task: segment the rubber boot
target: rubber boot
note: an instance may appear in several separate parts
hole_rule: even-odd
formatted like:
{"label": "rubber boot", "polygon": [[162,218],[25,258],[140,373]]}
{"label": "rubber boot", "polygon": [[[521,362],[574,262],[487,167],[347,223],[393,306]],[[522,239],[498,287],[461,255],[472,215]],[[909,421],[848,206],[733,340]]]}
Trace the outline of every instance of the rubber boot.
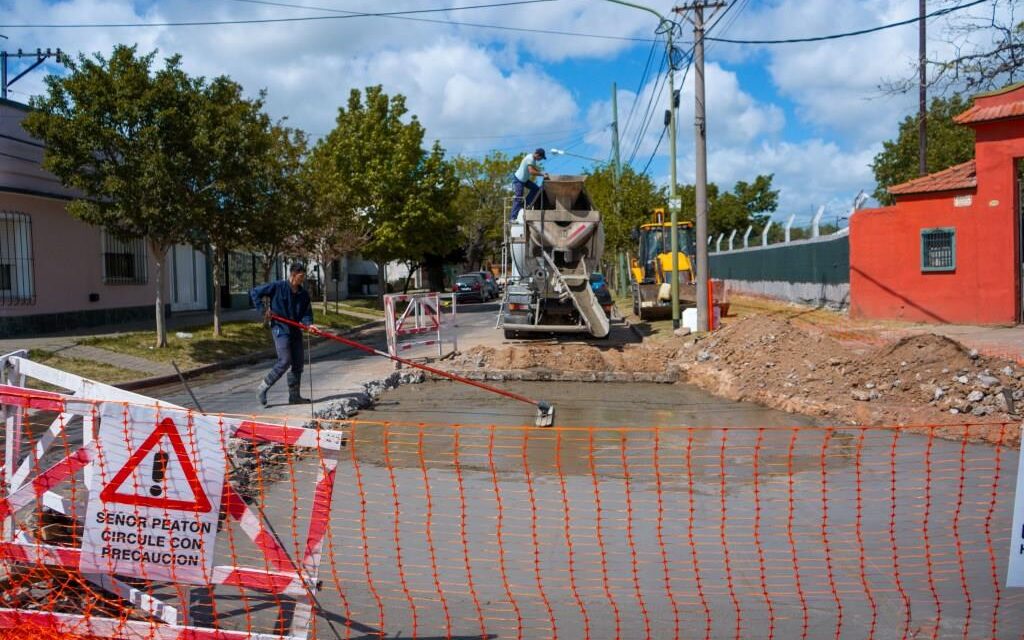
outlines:
{"label": "rubber boot", "polygon": [[262,380],[259,385],[257,390],[259,402],[264,408],[268,406],[268,401],[267,394],[271,386],[267,384],[265,380]]}
{"label": "rubber boot", "polygon": [[289,404],[301,404],[310,403],[310,400],[301,396],[300,392],[301,376],[289,372],[288,376]]}

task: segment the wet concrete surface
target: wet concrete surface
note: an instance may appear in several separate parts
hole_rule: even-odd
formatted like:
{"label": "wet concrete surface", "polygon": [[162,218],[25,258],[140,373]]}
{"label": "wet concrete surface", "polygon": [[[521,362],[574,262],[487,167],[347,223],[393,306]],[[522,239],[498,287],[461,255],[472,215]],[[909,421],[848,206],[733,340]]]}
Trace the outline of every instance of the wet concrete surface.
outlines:
{"label": "wet concrete surface", "polygon": [[[387,637],[612,638],[709,637],[713,638],[1018,637],[1024,625],[1024,593],[1002,588],[1018,452],[881,429],[824,429],[805,418],[718,400],[682,385],[516,384],[511,387],[531,395],[541,390],[559,406],[557,429],[524,428],[533,409],[478,397],[443,382],[386,393],[380,409],[362,415],[339,465],[328,544],[320,574],[324,582],[316,637],[345,637],[347,620],[356,638],[383,628]],[[262,501],[273,522],[292,522],[290,547],[300,550],[316,461],[296,461],[291,480],[266,487]],[[269,622],[277,607],[247,614],[249,622]],[[440,426],[457,422],[494,426]]]}
{"label": "wet concrete surface", "polygon": [[[559,426],[632,427],[669,426],[806,426],[816,424],[813,418],[773,410],[755,404],[736,402],[718,398],[690,385],[649,383],[487,382],[490,386],[554,404],[556,410],[555,424]],[[536,407],[470,386],[448,381],[438,381],[400,387],[383,395],[374,409],[360,414],[359,421],[517,426],[534,424]]]}

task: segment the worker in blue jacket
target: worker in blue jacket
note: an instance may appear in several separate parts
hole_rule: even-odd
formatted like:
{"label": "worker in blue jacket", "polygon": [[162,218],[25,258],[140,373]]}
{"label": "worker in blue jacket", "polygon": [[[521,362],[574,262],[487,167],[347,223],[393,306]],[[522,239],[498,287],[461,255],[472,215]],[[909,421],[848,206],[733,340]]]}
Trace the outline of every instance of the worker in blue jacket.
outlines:
{"label": "worker in blue jacket", "polygon": [[[250,295],[256,309],[268,317],[270,313],[308,326],[314,327],[310,297],[302,285],[306,274],[305,266],[299,262],[290,266],[288,279],[264,284],[251,290]],[[310,399],[300,396],[300,386],[304,355],[302,330],[276,320],[270,320],[270,326],[278,361],[258,386],[258,397],[262,406],[268,406],[267,393],[273,384],[290,368],[288,375],[289,404],[309,403]]]}

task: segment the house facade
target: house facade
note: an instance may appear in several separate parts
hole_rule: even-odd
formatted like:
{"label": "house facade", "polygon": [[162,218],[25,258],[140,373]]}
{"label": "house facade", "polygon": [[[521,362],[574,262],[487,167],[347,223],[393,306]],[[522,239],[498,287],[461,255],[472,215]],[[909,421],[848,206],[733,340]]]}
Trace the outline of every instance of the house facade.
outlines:
{"label": "house facade", "polygon": [[[0,337],[28,335],[149,319],[154,316],[156,261],[144,239],[124,241],[68,215],[66,207],[76,194],[65,188],[55,176],[41,169],[43,145],[29,136],[20,125],[29,107],[12,101],[0,100]],[[167,312],[202,310],[210,307],[206,254],[189,246],[177,246],[171,251],[165,264],[163,298]]]}
{"label": "house facade", "polygon": [[1017,324],[1024,319],[1022,280],[1024,257],[1022,195],[1024,168],[1024,83],[977,96],[972,107],[955,118],[958,123],[975,131],[975,159],[889,188],[896,201],[893,206],[859,211],[850,220],[850,317],[964,324]]}

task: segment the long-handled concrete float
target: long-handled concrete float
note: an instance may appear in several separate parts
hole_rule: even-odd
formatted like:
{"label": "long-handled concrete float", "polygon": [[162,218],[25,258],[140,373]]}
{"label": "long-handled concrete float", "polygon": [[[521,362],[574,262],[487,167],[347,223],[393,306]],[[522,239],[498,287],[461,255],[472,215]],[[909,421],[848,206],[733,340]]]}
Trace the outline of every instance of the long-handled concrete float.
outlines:
{"label": "long-handled concrete float", "polygon": [[534,426],[543,427],[553,426],[554,408],[549,402],[534,400],[519,394],[501,389],[429,366],[411,361],[379,350],[353,340],[281,317],[275,314],[270,314],[272,319],[287,325],[295,327],[314,335],[326,338],[374,355],[384,357],[410,367],[416,368],[453,381],[473,386],[498,395],[532,405],[537,408],[537,415]]}

